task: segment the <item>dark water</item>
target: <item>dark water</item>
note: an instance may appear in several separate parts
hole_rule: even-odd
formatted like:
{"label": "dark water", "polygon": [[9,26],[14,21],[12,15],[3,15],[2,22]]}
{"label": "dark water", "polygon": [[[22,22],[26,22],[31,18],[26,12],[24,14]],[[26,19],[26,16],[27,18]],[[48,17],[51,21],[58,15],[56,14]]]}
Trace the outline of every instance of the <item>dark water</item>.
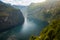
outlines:
{"label": "dark water", "polygon": [[25,21],[23,25],[22,26],[18,26],[14,28],[9,30],[2,33],[0,33],[0,40],[29,40],[30,36],[35,35],[39,35],[40,31],[48,24],[47,22],[39,21],[35,19],[30,20],[26,18],[25,17]]}

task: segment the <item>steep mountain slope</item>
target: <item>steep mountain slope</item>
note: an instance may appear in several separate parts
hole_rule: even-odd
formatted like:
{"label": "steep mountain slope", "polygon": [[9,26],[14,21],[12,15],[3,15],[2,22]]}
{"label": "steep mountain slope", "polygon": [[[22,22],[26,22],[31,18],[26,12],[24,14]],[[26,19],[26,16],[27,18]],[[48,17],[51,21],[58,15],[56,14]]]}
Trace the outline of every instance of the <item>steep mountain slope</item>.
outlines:
{"label": "steep mountain slope", "polygon": [[22,25],[24,21],[24,18],[20,10],[15,8],[8,4],[6,4],[0,1],[0,31],[5,31],[3,30],[11,28],[17,25]]}
{"label": "steep mountain slope", "polygon": [[[28,8],[28,18],[34,18],[40,20],[46,21],[50,21],[51,19],[56,18],[55,16],[60,15],[60,12],[57,13],[57,9],[58,10],[60,11],[60,7],[59,9],[60,5],[60,1],[46,1],[48,2],[40,3],[36,3],[38,4],[32,3]],[[56,14],[57,14],[58,15],[56,15]]]}
{"label": "steep mountain slope", "polygon": [[[43,14],[43,16],[42,16],[44,21],[48,21],[49,22],[49,25],[46,26],[42,31],[41,31],[39,36],[33,36],[30,38],[30,40],[60,40],[60,1],[56,1],[51,4],[51,5],[47,5],[45,4],[45,6],[43,6],[43,8],[44,10],[41,10],[40,12],[38,12],[33,15],[37,14],[37,13],[39,13],[39,14]],[[38,19],[41,16],[39,15],[39,17],[37,16]],[[48,6],[50,6],[48,7]],[[50,2],[51,3],[51,2]],[[46,7],[45,7],[46,6]],[[42,12],[41,11],[42,11]],[[36,18],[36,17],[35,17]],[[41,19],[41,18],[40,19]]]}

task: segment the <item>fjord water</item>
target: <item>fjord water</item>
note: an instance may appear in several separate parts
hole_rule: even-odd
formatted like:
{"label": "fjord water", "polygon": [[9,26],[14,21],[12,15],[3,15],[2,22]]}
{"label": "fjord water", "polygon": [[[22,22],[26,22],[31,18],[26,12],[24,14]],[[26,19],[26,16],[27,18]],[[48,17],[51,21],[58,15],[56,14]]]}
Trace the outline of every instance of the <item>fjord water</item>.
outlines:
{"label": "fjord water", "polygon": [[35,19],[31,19],[31,21],[28,17],[27,19],[27,15],[24,16],[25,20],[24,23],[21,27],[21,25],[11,29],[6,31],[2,33],[0,33],[0,40],[27,40],[31,37],[29,36],[35,35],[39,35],[39,34],[42,29],[42,27],[43,29],[45,25],[46,27],[47,23],[45,22],[43,22],[39,20]]}

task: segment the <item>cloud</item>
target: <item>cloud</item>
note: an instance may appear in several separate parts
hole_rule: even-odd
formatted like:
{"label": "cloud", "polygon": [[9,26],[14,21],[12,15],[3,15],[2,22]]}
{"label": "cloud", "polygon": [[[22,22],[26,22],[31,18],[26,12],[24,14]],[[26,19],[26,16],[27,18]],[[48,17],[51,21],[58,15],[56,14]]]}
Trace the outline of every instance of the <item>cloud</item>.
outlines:
{"label": "cloud", "polygon": [[46,0],[0,0],[6,3],[10,3],[12,5],[22,5],[27,6],[31,4],[32,3],[36,3],[41,2]]}
{"label": "cloud", "polygon": [[6,3],[10,3],[12,5],[25,5],[26,6],[31,4],[31,1],[29,0],[0,0]]}

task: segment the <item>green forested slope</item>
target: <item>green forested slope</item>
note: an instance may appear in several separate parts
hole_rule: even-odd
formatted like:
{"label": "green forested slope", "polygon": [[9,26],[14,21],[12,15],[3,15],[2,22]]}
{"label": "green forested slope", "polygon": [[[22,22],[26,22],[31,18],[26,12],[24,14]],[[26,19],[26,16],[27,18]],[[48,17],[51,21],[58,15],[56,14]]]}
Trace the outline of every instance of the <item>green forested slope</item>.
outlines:
{"label": "green forested slope", "polygon": [[45,26],[47,27],[43,29],[39,36],[34,37],[33,35],[30,39],[31,40],[60,40],[60,18],[59,20],[55,20],[51,21],[51,23],[47,26]]}

